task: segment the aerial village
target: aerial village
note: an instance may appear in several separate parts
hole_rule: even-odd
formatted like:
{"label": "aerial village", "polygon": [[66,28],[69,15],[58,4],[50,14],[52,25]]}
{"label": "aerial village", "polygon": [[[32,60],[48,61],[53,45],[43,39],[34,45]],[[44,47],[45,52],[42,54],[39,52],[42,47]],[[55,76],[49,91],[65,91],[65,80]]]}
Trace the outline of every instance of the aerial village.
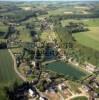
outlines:
{"label": "aerial village", "polygon": [[[9,52],[11,55],[13,59],[14,63],[14,69],[20,78],[25,82],[16,88],[15,89],[13,94],[18,100],[22,100],[21,98],[25,98],[23,100],[72,100],[76,97],[83,96],[88,98],[88,100],[99,100],[99,68],[88,62],[87,61],[82,64],[83,63],[78,62],[76,58],[74,56],[66,54],[65,49],[64,51],[63,45],[60,44],[57,34],[55,34],[54,29],[54,25],[46,17],[44,18],[36,18],[33,22],[34,24],[32,25],[28,23],[4,23],[4,24],[9,26],[9,34],[6,35],[7,39],[5,44],[4,42],[0,43],[0,48],[4,48],[7,47]],[[64,74],[53,71],[46,67],[50,64],[54,62],[63,62],[69,65],[69,64],[75,66],[76,70],[77,69],[83,70],[86,74],[87,72],[86,76],[79,79],[76,76],[72,77],[68,75],[64,75]],[[88,31],[88,29],[82,24],[84,23],[75,23],[71,22],[70,24],[65,27],[69,31],[74,31],[80,27],[81,31]],[[30,33],[32,38],[30,39],[33,41],[24,41],[23,37],[19,38],[20,33],[21,31],[25,32],[27,30],[31,30]],[[72,44],[70,43],[66,43],[68,44],[63,44],[67,47],[72,48]],[[7,20],[7,17],[2,17],[1,15],[0,20]],[[70,27],[74,27],[76,29],[71,30]],[[44,31],[43,34],[37,34],[41,32],[42,31]],[[24,34],[24,38],[27,37]],[[38,31],[36,33],[35,29],[36,30]]]}
{"label": "aerial village", "polygon": [[[70,57],[67,58],[65,53],[63,49],[62,49],[57,41],[55,36],[54,36],[50,33],[48,37],[47,41],[41,41],[40,37],[34,32],[30,32],[33,36],[32,40],[34,41],[25,43],[21,40],[18,40],[17,37],[18,33],[19,34],[18,30],[15,29],[16,26],[20,26],[18,24],[10,23],[9,24],[13,31],[16,31],[17,34],[15,35],[12,34],[8,40],[7,41],[7,46],[8,48],[22,47],[24,48],[22,52],[15,52],[12,48],[12,50],[9,49],[9,51],[12,55],[15,61],[17,67],[16,70],[19,75],[26,83],[23,83],[22,86],[18,87],[15,91],[16,91],[16,96],[23,97],[27,96],[29,99],[30,100],[70,100],[74,97],[79,96],[85,96],[89,98],[89,100],[93,100],[93,98],[95,98],[99,97],[99,76],[96,77],[96,73],[98,76],[99,69],[95,68],[97,67],[87,62],[80,66],[85,66],[81,68],[87,72],[91,74],[90,75],[83,79],[81,81],[82,86],[74,82],[68,79],[68,75],[66,78],[63,74],[59,74],[46,69],[46,65],[52,62],[58,61],[62,61],[76,66],[77,68],[80,65],[74,58]],[[45,19],[43,20],[41,20],[41,27],[48,31],[49,29],[51,32],[53,25],[50,24],[52,23],[47,22],[45,17]],[[30,28],[29,24],[25,27]],[[45,59],[50,59],[49,61]],[[71,81],[73,82],[72,83],[71,85]],[[97,100],[99,99],[94,99]]]}

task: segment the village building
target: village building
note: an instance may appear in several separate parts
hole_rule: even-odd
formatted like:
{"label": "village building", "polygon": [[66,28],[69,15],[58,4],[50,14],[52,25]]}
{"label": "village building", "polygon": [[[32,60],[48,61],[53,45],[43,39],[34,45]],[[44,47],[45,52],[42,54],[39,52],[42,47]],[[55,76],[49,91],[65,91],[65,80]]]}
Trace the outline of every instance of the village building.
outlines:
{"label": "village building", "polygon": [[91,64],[86,62],[85,65],[86,71],[91,72],[89,73],[93,73],[95,70],[96,68],[97,67]]}

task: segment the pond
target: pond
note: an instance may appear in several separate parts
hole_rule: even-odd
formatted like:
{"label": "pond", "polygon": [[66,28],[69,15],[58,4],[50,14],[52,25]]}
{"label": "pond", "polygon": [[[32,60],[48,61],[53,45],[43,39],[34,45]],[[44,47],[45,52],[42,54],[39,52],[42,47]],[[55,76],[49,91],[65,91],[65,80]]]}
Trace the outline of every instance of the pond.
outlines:
{"label": "pond", "polygon": [[53,71],[54,71],[60,74],[65,74],[63,75],[68,76],[76,80],[82,79],[81,78],[86,76],[87,75],[86,72],[83,71],[74,66],[71,65],[64,62],[59,62],[61,61],[57,62],[54,62],[46,65],[47,69]]}

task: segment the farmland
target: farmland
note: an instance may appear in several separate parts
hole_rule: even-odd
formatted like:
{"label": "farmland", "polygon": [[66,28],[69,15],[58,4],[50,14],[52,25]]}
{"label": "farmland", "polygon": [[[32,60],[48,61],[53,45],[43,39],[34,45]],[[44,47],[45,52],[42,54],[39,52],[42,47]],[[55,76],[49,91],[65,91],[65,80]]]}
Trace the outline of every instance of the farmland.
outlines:
{"label": "farmland", "polygon": [[[0,2],[0,100],[7,100],[5,93],[5,87],[9,90],[9,94],[7,93],[9,100],[18,100],[21,98],[26,100],[30,99],[40,100],[43,95],[47,98],[46,92],[50,97],[51,92],[55,94],[59,93],[59,97],[61,97],[56,100],[61,100],[62,98],[65,100],[86,100],[91,96],[89,92],[88,93],[85,87],[87,87],[91,92],[90,85],[95,95],[97,93],[96,88],[97,90],[97,82],[96,77],[98,76],[99,56],[99,3],[86,1],[87,2],[75,1],[70,2],[57,1],[59,2],[53,1],[40,2],[42,1],[20,2]],[[19,85],[19,88],[12,85],[16,82],[21,83],[21,77],[24,82],[23,82],[22,90]],[[36,96],[31,95],[30,89]],[[9,96],[11,90],[11,94],[16,94],[11,96]],[[96,96],[93,95],[95,99]]]}
{"label": "farmland", "polygon": [[68,23],[73,22],[77,23],[78,22],[82,22],[83,23],[88,27],[89,31],[85,32],[81,32],[73,34],[73,35],[78,42],[79,43],[87,47],[90,47],[91,48],[99,51],[99,27],[98,29],[99,25],[99,20],[97,17],[96,19],[92,18],[94,19],[90,19],[76,20],[72,20],[74,19],[68,20],[63,20],[62,23],[63,26],[68,25]]}
{"label": "farmland", "polygon": [[81,79],[81,78],[86,76],[87,75],[86,72],[83,71],[79,69],[77,69],[73,66],[62,62],[53,62],[55,63],[48,64],[47,67],[48,69],[54,71],[58,73],[65,74],[63,75],[68,76],[75,79],[76,80],[77,78],[77,80]]}
{"label": "farmland", "polygon": [[0,82],[1,80],[0,84],[3,83],[7,84],[16,80],[17,78],[18,80],[17,76],[14,71],[13,66],[13,61],[8,51],[9,50],[0,50]]}
{"label": "farmland", "polygon": [[6,26],[1,22],[0,23],[0,38],[4,37],[5,33],[6,31],[7,33],[8,27]]}
{"label": "farmland", "polygon": [[68,24],[70,22],[82,22],[89,27],[98,27],[99,25],[99,18],[93,18],[89,19],[85,18],[87,19],[76,20],[78,19],[73,20],[75,19],[62,20],[62,25],[64,26]]}
{"label": "farmland", "polygon": [[73,99],[70,100],[88,100],[88,98],[83,96],[78,96],[80,97],[77,97]]}
{"label": "farmland", "polygon": [[32,40],[31,36],[30,35],[29,30],[28,30],[23,26],[21,26],[16,28],[20,31],[19,40],[22,40],[24,42],[31,42]]}
{"label": "farmland", "polygon": [[4,100],[8,99],[4,97],[6,97],[4,91],[3,93],[4,89],[3,87],[8,86],[12,84],[14,84],[12,83],[18,80],[19,82],[19,79],[16,74],[13,68],[13,61],[8,51],[9,50],[0,50],[0,100]]}
{"label": "farmland", "polygon": [[73,35],[78,42],[83,45],[94,49],[99,51],[99,32],[98,34],[99,30],[98,27],[90,27],[90,31],[86,32],[77,33]]}

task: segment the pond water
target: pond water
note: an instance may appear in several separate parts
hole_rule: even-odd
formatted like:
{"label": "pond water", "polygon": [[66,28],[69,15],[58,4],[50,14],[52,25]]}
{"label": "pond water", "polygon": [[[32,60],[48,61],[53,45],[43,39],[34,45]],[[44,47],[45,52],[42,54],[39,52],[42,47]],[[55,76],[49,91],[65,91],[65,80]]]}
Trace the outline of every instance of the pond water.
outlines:
{"label": "pond water", "polygon": [[46,66],[48,70],[54,71],[58,73],[63,74],[72,78],[76,80],[78,80],[83,77],[87,75],[87,74],[79,69],[75,68],[75,66],[73,66],[64,62],[59,62],[61,61],[57,62],[54,62],[47,65]]}

